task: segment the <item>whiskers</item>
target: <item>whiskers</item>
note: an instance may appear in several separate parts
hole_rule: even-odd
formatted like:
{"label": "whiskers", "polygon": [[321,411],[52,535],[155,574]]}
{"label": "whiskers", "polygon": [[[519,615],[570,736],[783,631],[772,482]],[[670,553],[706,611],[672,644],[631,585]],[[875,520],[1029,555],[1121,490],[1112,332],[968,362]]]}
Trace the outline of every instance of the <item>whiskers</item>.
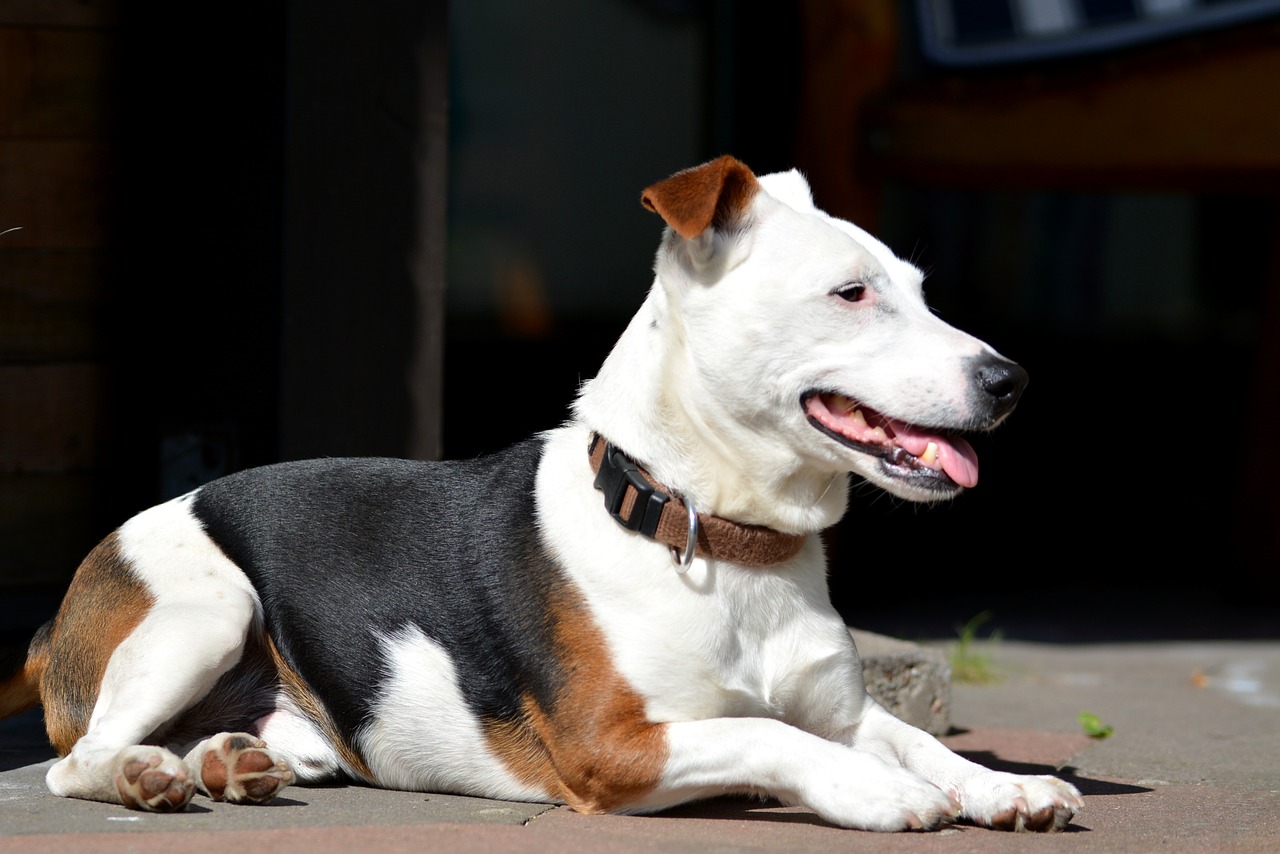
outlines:
{"label": "whiskers", "polygon": [[920,502],[913,501],[893,494],[869,480],[856,475],[855,476],[851,491],[859,500],[866,500],[867,507],[874,507],[882,502],[890,503],[890,509],[897,510],[903,506],[907,506],[918,512],[920,508]]}
{"label": "whiskers", "polygon": [[828,493],[834,483],[841,473],[837,472],[832,474],[831,478],[822,492],[817,498],[814,503],[816,504],[820,504]]}

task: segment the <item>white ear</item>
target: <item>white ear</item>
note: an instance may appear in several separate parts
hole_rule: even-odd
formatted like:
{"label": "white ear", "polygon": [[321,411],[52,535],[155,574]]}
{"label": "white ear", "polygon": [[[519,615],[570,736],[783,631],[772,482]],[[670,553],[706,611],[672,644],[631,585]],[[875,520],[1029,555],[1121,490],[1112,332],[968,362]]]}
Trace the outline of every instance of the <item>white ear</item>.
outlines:
{"label": "white ear", "polygon": [[708,229],[691,239],[682,238],[672,230],[667,231],[657,254],[655,269],[661,282],[674,295],[693,282],[709,285],[715,283],[750,255],[751,241],[751,229],[736,229],[729,231]]}
{"label": "white ear", "polygon": [[773,173],[757,178],[761,186],[770,196],[799,211],[806,211],[815,209],[810,187],[805,177],[796,168],[786,172]]}

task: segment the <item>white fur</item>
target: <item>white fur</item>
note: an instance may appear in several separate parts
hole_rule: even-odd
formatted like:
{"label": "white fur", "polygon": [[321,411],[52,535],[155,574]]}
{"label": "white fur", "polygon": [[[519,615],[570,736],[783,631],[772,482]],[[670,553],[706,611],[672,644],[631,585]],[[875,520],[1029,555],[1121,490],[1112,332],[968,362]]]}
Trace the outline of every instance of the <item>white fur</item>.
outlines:
{"label": "white fur", "polygon": [[549,794],[520,783],[491,752],[480,726],[469,711],[458,687],[454,667],[446,651],[415,627],[409,626],[382,640],[388,675],[385,693],[379,698],[376,713],[357,739],[368,766],[381,786],[410,790],[455,792],[509,800],[545,800]]}
{"label": "white fur", "polygon": [[357,780],[363,776],[358,769],[352,768],[344,762],[335,747],[306,715],[286,695],[282,694],[277,699],[277,709],[257,721],[255,727],[259,737],[276,751],[286,756],[298,782],[319,782],[332,779],[340,770]]}

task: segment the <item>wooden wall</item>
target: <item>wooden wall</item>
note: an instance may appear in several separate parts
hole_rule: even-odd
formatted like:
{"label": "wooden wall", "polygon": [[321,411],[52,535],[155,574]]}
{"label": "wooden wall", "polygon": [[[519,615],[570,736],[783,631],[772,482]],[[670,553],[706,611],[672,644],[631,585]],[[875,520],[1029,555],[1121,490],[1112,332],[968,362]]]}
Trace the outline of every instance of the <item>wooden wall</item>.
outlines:
{"label": "wooden wall", "polygon": [[111,80],[114,4],[111,0],[0,0],[0,233],[0,262],[0,592],[69,576],[87,546],[97,538],[98,471],[103,465],[108,377],[103,338],[110,240],[107,211],[111,173]]}
{"label": "wooden wall", "polygon": [[446,4],[398,0],[353,9],[341,0],[235,3],[214,16],[197,4],[159,6],[106,0],[0,0],[0,233],[0,275],[0,605],[62,587],[92,544],[134,512],[229,471],[302,455],[382,454],[432,456],[439,452],[447,86]]}

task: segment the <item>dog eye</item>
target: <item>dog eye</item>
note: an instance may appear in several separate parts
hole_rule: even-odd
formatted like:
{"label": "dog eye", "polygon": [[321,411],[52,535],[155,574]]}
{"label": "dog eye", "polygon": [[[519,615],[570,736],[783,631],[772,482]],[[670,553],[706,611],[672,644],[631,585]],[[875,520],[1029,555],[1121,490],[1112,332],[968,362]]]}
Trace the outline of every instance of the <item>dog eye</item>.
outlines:
{"label": "dog eye", "polygon": [[866,286],[862,284],[851,284],[840,288],[832,293],[848,302],[854,303],[862,301],[866,295]]}

